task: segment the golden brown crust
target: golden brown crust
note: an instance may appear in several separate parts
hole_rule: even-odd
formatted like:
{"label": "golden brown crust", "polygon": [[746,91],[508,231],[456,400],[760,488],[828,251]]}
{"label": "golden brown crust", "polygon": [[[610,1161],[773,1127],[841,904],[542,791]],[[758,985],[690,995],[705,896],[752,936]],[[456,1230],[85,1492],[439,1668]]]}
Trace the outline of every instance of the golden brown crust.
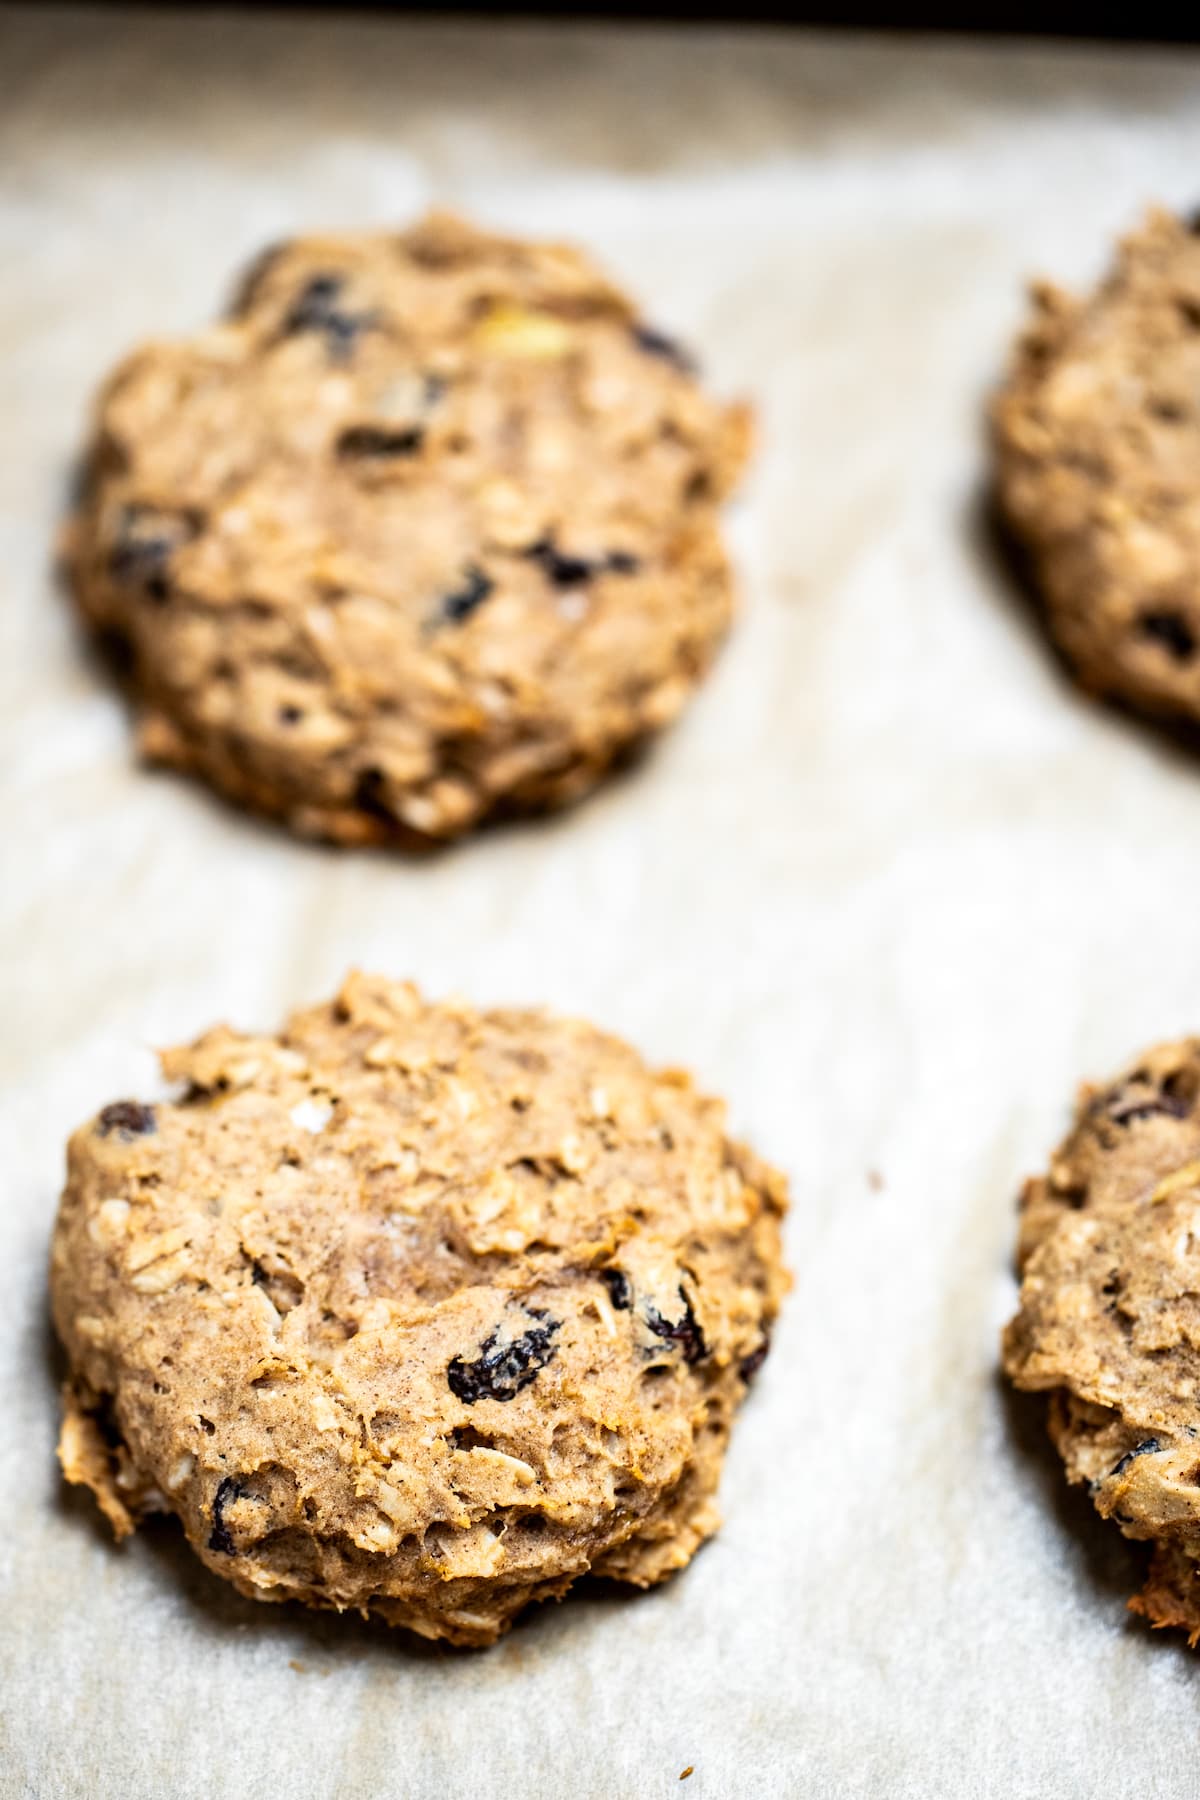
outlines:
{"label": "golden brown crust", "polygon": [[1193,1649],[1200,1640],[1200,1568],[1190,1556],[1178,1550],[1163,1546],[1154,1553],[1146,1581],[1141,1591],[1129,1601],[1130,1610],[1146,1618],[1156,1629],[1183,1629],[1187,1634],[1189,1647]]}
{"label": "golden brown crust", "polygon": [[556,806],[586,791],[618,757],[671,721],[705,671],[731,617],[731,585],[716,516],[748,453],[749,412],[709,402],[679,348],[642,325],[629,301],[572,250],[493,237],[440,214],[401,235],[297,239],[259,260],[228,321],[185,342],[145,345],[115,371],[100,397],[83,499],[65,537],[65,557],[76,598],[89,622],[127,647],[145,755],[198,773],[238,803],[281,818],[297,831],[349,843],[450,839],[494,811]]}
{"label": "golden brown crust", "polygon": [[294,1015],[278,1037],[248,1037],[222,1028],[162,1058],[167,1077],[186,1086],[178,1102],[113,1104],[73,1136],[51,1263],[54,1318],[72,1364],[60,1454],[68,1478],[90,1486],[120,1535],[153,1507],[177,1512],[197,1555],[246,1594],[373,1612],[427,1636],[487,1644],[532,1600],[562,1593],[586,1571],[646,1586],[682,1566],[717,1523],[714,1497],[732,1417],[762,1356],[786,1281],[779,1262],[783,1180],[724,1133],[723,1109],[677,1072],[650,1073],[630,1048],[582,1023],[543,1015],[425,1004],[411,987],[354,975],[333,1003]]}
{"label": "golden brown crust", "polygon": [[1200,1040],[1190,1039],[1154,1048],[1106,1089],[1083,1091],[1074,1129],[1053,1157],[1048,1175],[1028,1183],[1023,1198],[1019,1260],[1022,1271],[1019,1310],[1004,1334],[1003,1365],[1017,1387],[1049,1395],[1049,1429],[1072,1483],[1087,1483],[1097,1510],[1131,1538],[1153,1542],[1156,1554],[1149,1581],[1135,1608],[1159,1624],[1184,1625],[1193,1636],[1200,1617],[1194,1594],[1200,1542]]}
{"label": "golden brown crust", "polygon": [[1182,723],[1200,720],[1200,284],[1200,235],[1166,212],[1156,211],[1121,244],[1113,271],[1093,295],[1081,302],[1044,283],[1034,289],[1034,312],[992,413],[998,496],[1007,524],[1027,551],[1052,635],[1084,688],[1167,720]]}

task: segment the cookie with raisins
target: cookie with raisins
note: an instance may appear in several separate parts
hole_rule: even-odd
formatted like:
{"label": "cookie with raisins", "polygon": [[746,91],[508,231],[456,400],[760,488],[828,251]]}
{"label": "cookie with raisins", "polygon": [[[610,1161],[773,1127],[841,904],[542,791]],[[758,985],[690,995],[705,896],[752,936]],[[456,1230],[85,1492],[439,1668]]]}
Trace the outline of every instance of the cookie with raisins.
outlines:
{"label": "cookie with raisins", "polygon": [[992,414],[998,508],[1028,564],[1049,632],[1083,689],[1190,731],[1200,719],[1200,236],[1187,224],[1158,209],[1120,245],[1114,268],[1094,293],[1080,300],[1046,283],[1034,289],[1034,313]]}
{"label": "cookie with raisins", "polygon": [[1200,1635],[1200,1039],[1154,1048],[1109,1088],[1083,1091],[1073,1129],[1043,1176],[1028,1182],[1023,1196],[1019,1259],[1022,1277],[1019,1310],[1004,1334],[1004,1367],[1017,1387],[1047,1394],[1050,1431],[1071,1482],[1087,1484],[1097,1510],[1129,1537],[1154,1546],[1147,1584],[1130,1605],[1157,1625],[1183,1628],[1194,1645]]}
{"label": "cookie with raisins", "polygon": [[425,1003],[411,986],[352,975],[332,1003],[294,1014],[277,1036],[250,1037],[222,1027],[162,1059],[179,1099],[112,1104],[74,1135],[52,1252],[52,1314],[70,1361],[59,1455],[68,1480],[89,1486],[120,1537],[152,1510],[176,1513],[197,1556],[248,1596],[372,1614],[431,1638],[487,1645],[532,1601],[559,1596],[589,1571],[646,1588],[684,1566],[718,1522],[714,1496],[733,1418],[762,1359],[786,1283],[779,1256],[784,1180],[725,1133],[724,1110],[677,1071],[652,1072],[628,1046],[586,1024],[545,1014]]}
{"label": "cookie with raisins", "polygon": [[544,809],[573,799],[676,716],[707,668],[732,616],[731,578],[717,519],[748,452],[749,411],[707,398],[685,351],[643,323],[631,302],[575,250],[502,238],[437,214],[402,234],[298,238],[258,260],[225,322],[186,341],[151,343],[122,363],[101,394],[77,509],[65,533],[65,565],[80,608],[128,665],[146,755],[197,773],[230,798],[305,833],[348,844],[450,840],[493,813]]}

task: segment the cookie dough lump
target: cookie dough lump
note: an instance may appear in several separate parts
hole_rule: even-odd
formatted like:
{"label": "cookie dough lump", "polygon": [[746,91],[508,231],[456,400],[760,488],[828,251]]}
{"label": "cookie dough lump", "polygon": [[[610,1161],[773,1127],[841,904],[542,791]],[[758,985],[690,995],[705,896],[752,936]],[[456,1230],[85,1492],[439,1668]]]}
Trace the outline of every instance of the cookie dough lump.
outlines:
{"label": "cookie dough lump", "polygon": [[677,1071],[651,1072],[629,1047],[583,1023],[542,1014],[426,1004],[412,987],[354,975],[332,1003],[293,1015],[279,1037],[250,1037],[222,1028],[162,1058],[179,1100],[110,1105],[74,1136],[52,1255],[53,1314],[70,1362],[60,1454],[68,1479],[88,1485],[120,1536],[151,1509],[176,1512],[200,1559],[249,1596],[373,1613],[429,1637],[487,1645],[529,1601],[560,1595],[588,1571],[646,1587],[682,1567],[718,1523],[714,1497],[733,1416],[762,1360],[786,1281],[779,1258],[783,1179],[725,1134],[723,1109]]}

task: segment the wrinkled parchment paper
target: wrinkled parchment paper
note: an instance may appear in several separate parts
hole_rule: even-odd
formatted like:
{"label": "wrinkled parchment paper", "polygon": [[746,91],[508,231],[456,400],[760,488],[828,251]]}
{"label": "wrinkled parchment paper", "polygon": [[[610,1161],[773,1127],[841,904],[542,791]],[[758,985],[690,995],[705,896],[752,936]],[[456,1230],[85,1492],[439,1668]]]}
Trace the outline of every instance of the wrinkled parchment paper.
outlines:
{"label": "wrinkled parchment paper", "polygon": [[[1200,60],[1193,54],[835,39],[793,34],[408,23],[384,18],[79,13],[47,7],[0,11],[0,553],[3,1037],[0,1233],[0,1790],[11,1795],[596,1800],[1194,1794],[1200,1729],[1200,1662],[1125,1617],[1137,1555],[1063,1488],[1034,1407],[1009,1403],[996,1382],[996,1331],[1009,1309],[1013,1193],[1064,1128],[1074,1086],[1159,1037],[1200,1027],[1200,765],[1073,697],[1051,665],[979,523],[980,411],[1034,270],[1083,281],[1147,199],[1200,199]],[[245,1602],[199,1568],[166,1523],[117,1551],[88,1500],[59,1489],[43,1269],[67,1130],[106,1099],[153,1088],[151,1049],[219,1020],[272,1027],[291,1004],[324,996],[352,962],[491,1001],[543,1001],[596,1018],[729,1096],[734,1125],[792,1174],[795,1293],[726,1467],[724,1531],[685,1575],[644,1599],[599,1592],[544,1611],[487,1654],[424,1651],[383,1630]],[[763,445],[734,524],[745,611],[710,686],[649,763],[570,816],[494,833],[427,863],[304,847],[133,761],[123,708],[78,639],[48,575],[49,545],[90,389],[124,347],[207,320],[243,257],[293,229],[406,221],[435,199],[520,232],[579,235],[703,356],[715,384],[759,397]]]}

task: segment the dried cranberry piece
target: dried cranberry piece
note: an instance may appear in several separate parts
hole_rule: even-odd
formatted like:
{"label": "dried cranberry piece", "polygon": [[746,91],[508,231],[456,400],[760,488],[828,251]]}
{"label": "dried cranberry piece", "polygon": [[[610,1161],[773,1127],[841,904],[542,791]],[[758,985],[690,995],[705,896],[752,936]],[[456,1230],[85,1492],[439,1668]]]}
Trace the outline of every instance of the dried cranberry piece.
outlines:
{"label": "dried cranberry piece", "polygon": [[533,1381],[538,1373],[556,1354],[552,1340],[561,1324],[540,1308],[526,1308],[527,1316],[538,1321],[519,1337],[501,1344],[499,1326],[485,1341],[476,1360],[467,1363],[457,1356],[448,1365],[447,1377],[450,1388],[468,1406],[486,1398],[506,1403]]}
{"label": "dried cranberry piece", "polygon": [[97,1127],[99,1135],[106,1137],[115,1131],[122,1139],[127,1141],[136,1136],[155,1133],[157,1129],[156,1115],[153,1106],[135,1101],[125,1100],[108,1104],[99,1112]]}

